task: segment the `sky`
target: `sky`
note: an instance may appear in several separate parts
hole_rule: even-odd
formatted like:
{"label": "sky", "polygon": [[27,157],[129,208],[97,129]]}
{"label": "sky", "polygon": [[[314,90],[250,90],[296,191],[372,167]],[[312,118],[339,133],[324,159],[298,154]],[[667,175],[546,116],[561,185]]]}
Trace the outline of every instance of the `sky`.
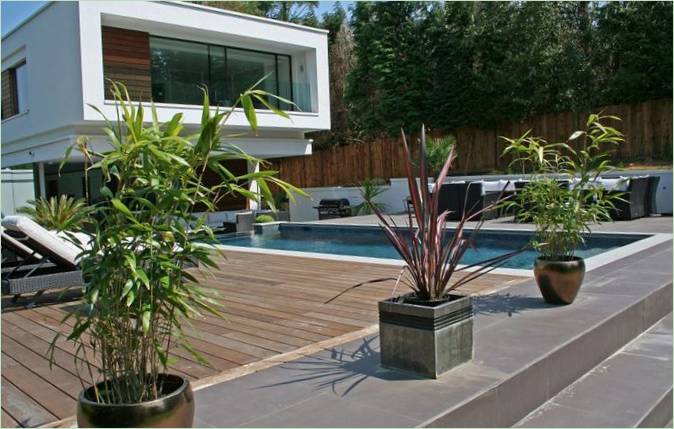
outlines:
{"label": "sky", "polygon": [[[3,36],[14,28],[46,2],[42,1],[14,1],[4,0],[0,3],[1,7],[1,33]],[[320,17],[326,12],[331,11],[336,1],[320,1],[317,11]],[[354,2],[346,1],[341,2],[343,7],[347,8]]]}

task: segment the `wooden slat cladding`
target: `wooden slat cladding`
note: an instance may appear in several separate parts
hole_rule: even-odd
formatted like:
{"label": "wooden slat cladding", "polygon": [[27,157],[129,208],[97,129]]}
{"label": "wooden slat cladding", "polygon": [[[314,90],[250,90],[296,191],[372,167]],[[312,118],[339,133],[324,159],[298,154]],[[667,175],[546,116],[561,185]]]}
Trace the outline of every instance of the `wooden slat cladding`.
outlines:
{"label": "wooden slat cladding", "polygon": [[8,118],[18,113],[18,106],[16,90],[16,85],[14,69],[9,69],[2,72],[1,77],[1,84],[2,98],[1,102],[2,106],[1,115],[2,119]]}
{"label": "wooden slat cladding", "polygon": [[104,75],[105,79],[105,95],[106,99],[112,98],[110,91],[110,84],[107,79],[124,83],[132,100],[150,101],[152,96],[151,87],[151,60],[149,40],[149,33],[113,27],[103,26],[102,30]]}

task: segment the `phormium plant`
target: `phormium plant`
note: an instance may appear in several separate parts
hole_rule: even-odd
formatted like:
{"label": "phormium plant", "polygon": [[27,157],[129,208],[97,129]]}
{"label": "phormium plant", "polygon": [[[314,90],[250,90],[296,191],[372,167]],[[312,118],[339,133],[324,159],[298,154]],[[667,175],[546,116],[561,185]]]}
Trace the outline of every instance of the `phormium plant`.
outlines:
{"label": "phormium plant", "polygon": [[[156,399],[162,395],[161,376],[170,364],[169,354],[174,346],[183,347],[202,363],[206,361],[191,347],[182,327],[190,318],[204,312],[220,316],[221,312],[213,291],[199,286],[196,270],[205,271],[216,266],[212,251],[202,243],[214,240],[213,232],[206,224],[206,214],[195,215],[195,205],[202,212],[213,211],[221,198],[233,194],[252,199],[263,198],[273,207],[270,184],[292,196],[293,192],[304,193],[275,177],[275,172],[262,170],[236,177],[221,161],[232,159],[262,162],[223,142],[223,126],[236,108],[242,107],[252,128],[257,125],[253,100],[257,100],[281,116],[288,117],[266,101],[270,94],[253,88],[244,92],[230,109],[212,112],[205,92],[200,130],[194,135],[184,136],[181,112],[166,123],[160,123],[153,105],[149,126],[142,104],[133,105],[124,86],[113,83],[113,93],[118,111],[118,121],[107,120],[105,129],[111,149],[104,153],[93,151],[81,140],[78,146],[89,166],[88,170],[101,170],[105,184],[100,190],[103,200],[93,206],[96,221],[90,245],[82,248],[80,263],[85,285],[83,310],[69,314],[74,320],[73,332],[67,337],[76,343],[76,357],[85,360],[88,374],[79,374],[83,384],[103,381],[102,388],[96,388],[96,400],[101,403],[128,404]],[[206,168],[220,175],[221,183],[208,186],[203,180]],[[259,192],[252,192],[245,184],[251,181],[257,182]]]}
{"label": "phormium plant", "polygon": [[[402,140],[405,150],[406,175],[412,204],[408,209],[408,227],[398,226],[393,219],[376,206],[370,206],[379,219],[382,230],[406,265],[396,279],[396,285],[401,282],[409,287],[418,301],[432,301],[446,299],[451,291],[499,267],[521,250],[511,252],[468,265],[460,266],[461,258],[469,248],[476,246],[476,240],[483,225],[482,215],[489,210],[493,210],[504,200],[502,191],[496,202],[473,212],[470,207],[463,213],[461,218],[452,229],[446,228],[448,211],[439,212],[438,207],[439,197],[445,180],[455,158],[453,146],[449,152],[441,170],[430,191],[428,174],[425,130],[422,126],[419,150],[419,173],[415,173],[414,164],[404,132],[402,134]],[[332,298],[328,302],[333,300],[350,290],[366,284],[392,280],[392,278],[382,278],[361,283],[351,287]],[[474,227],[469,229],[466,224],[471,221],[476,221]]]}

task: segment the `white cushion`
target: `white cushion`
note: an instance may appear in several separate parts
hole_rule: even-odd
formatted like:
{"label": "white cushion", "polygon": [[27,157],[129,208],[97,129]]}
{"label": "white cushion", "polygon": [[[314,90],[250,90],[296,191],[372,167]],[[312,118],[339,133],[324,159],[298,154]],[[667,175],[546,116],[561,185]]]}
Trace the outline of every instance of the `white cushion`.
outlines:
{"label": "white cushion", "polygon": [[499,180],[500,191],[499,192],[502,190],[509,191],[514,191],[516,190],[514,180],[508,180],[503,179]]}
{"label": "white cushion", "polygon": [[507,181],[495,180],[497,181],[481,181],[482,187],[481,191],[481,195],[485,195],[487,193],[499,193],[504,190]]}
{"label": "white cushion", "polygon": [[77,257],[81,251],[75,245],[61,238],[57,234],[46,229],[39,225],[28,217],[17,215],[9,216],[2,219],[2,226],[9,230],[21,233],[28,237],[32,241],[39,244],[44,250],[45,256],[55,258],[66,262],[73,266],[77,266]]}
{"label": "white cushion", "polygon": [[629,178],[622,177],[620,178],[615,178],[609,179],[605,178],[599,179],[599,182],[606,191],[610,191],[625,192],[628,190],[629,182]]}

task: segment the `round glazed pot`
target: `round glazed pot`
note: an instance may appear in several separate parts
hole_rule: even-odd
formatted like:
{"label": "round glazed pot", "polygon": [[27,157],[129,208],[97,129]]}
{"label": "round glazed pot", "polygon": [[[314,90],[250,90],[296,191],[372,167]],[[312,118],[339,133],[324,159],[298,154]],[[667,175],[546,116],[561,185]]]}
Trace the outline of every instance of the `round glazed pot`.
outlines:
{"label": "round glazed pot", "polygon": [[[163,379],[165,395],[155,400],[133,404],[104,404],[95,402],[95,395],[93,386],[82,391],[79,397],[77,411],[77,427],[192,427],[194,414],[194,397],[188,380],[176,375],[162,374],[159,379]],[[104,382],[96,384],[99,389],[103,386]]]}
{"label": "round glazed pot", "polygon": [[551,304],[560,304],[565,305],[573,302],[583,281],[585,270],[585,264],[583,258],[575,257],[569,260],[552,260],[539,257],[535,260],[534,269],[534,275],[540,291],[545,301]]}

